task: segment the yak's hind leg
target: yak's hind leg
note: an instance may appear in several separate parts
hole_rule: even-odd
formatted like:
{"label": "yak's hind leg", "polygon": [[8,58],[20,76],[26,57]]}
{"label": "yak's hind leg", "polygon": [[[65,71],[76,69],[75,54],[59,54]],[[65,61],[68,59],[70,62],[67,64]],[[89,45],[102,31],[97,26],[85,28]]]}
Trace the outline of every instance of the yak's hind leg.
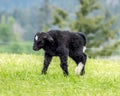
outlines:
{"label": "yak's hind leg", "polygon": [[76,62],[77,66],[75,70],[75,74],[78,75],[84,75],[85,73],[85,66],[87,58],[86,54],[84,53],[82,53],[78,54],[78,53],[74,56],[72,56],[72,59]]}
{"label": "yak's hind leg", "polygon": [[58,54],[59,53],[60,60],[61,64],[60,62],[60,67],[62,68],[64,76],[65,76],[69,75],[68,68],[67,59],[68,61],[68,56],[69,52],[68,49],[63,46],[61,48],[60,46],[57,50]]}
{"label": "yak's hind leg", "polygon": [[61,65],[60,63],[60,65],[63,71],[64,76],[65,76],[69,75],[68,70],[68,66],[67,62],[68,56],[60,56]]}

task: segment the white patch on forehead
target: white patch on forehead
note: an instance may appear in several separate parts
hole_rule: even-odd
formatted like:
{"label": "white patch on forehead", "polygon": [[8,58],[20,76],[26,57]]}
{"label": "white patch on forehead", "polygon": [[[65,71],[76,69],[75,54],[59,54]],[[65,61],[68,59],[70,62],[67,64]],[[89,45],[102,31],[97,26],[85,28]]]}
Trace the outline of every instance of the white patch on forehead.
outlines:
{"label": "white patch on forehead", "polygon": [[36,42],[38,40],[38,36],[36,34],[35,38]]}
{"label": "white patch on forehead", "polygon": [[82,70],[84,66],[85,65],[80,62],[77,66],[75,70],[75,73],[76,75],[80,75],[80,73]]}

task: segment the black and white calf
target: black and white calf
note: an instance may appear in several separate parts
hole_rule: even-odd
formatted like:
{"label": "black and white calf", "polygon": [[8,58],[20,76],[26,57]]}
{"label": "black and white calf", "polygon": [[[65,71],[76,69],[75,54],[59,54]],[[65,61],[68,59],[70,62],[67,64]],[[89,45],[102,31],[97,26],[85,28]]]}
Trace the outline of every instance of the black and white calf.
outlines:
{"label": "black and white calf", "polygon": [[34,39],[33,50],[37,51],[41,49],[41,48],[44,49],[45,53],[44,58],[44,65],[42,70],[42,74],[46,74],[47,70],[53,56],[59,56],[61,64],[60,65],[63,71],[64,75],[68,75],[69,74],[68,71],[68,63],[67,65],[68,56],[69,56],[76,62],[77,66],[75,70],[75,73],[79,75],[84,75],[85,71],[85,65],[87,57],[85,53],[84,54],[86,42],[86,38],[82,33],[78,32],[77,33],[73,32],[65,31],[56,30],[52,30],[48,32],[37,32],[34,37]]}

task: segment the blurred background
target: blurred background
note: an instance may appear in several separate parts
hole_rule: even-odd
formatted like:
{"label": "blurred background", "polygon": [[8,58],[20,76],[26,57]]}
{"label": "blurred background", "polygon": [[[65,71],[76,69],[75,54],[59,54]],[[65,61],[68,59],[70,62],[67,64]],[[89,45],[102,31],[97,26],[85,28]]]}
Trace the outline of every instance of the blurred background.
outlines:
{"label": "blurred background", "polygon": [[87,53],[89,57],[95,57],[116,56],[120,56],[120,0],[0,0],[0,53],[11,53],[24,54],[22,53],[29,54],[42,54],[43,51],[38,52],[34,52],[32,49],[33,39],[35,33],[39,31],[47,32],[47,31],[52,29],[69,30],[73,32],[81,32],[85,34],[86,34],[87,40],[87,49],[86,53]]}

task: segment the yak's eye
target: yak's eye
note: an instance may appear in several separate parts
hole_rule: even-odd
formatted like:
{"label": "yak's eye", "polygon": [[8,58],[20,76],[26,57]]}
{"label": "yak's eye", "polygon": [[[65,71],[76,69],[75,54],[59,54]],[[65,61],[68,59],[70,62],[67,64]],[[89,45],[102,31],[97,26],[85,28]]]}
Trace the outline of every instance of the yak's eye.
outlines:
{"label": "yak's eye", "polygon": [[42,41],[39,41],[39,43],[42,43]]}
{"label": "yak's eye", "polygon": [[44,41],[42,40],[38,42],[40,43],[38,44],[44,44]]}

